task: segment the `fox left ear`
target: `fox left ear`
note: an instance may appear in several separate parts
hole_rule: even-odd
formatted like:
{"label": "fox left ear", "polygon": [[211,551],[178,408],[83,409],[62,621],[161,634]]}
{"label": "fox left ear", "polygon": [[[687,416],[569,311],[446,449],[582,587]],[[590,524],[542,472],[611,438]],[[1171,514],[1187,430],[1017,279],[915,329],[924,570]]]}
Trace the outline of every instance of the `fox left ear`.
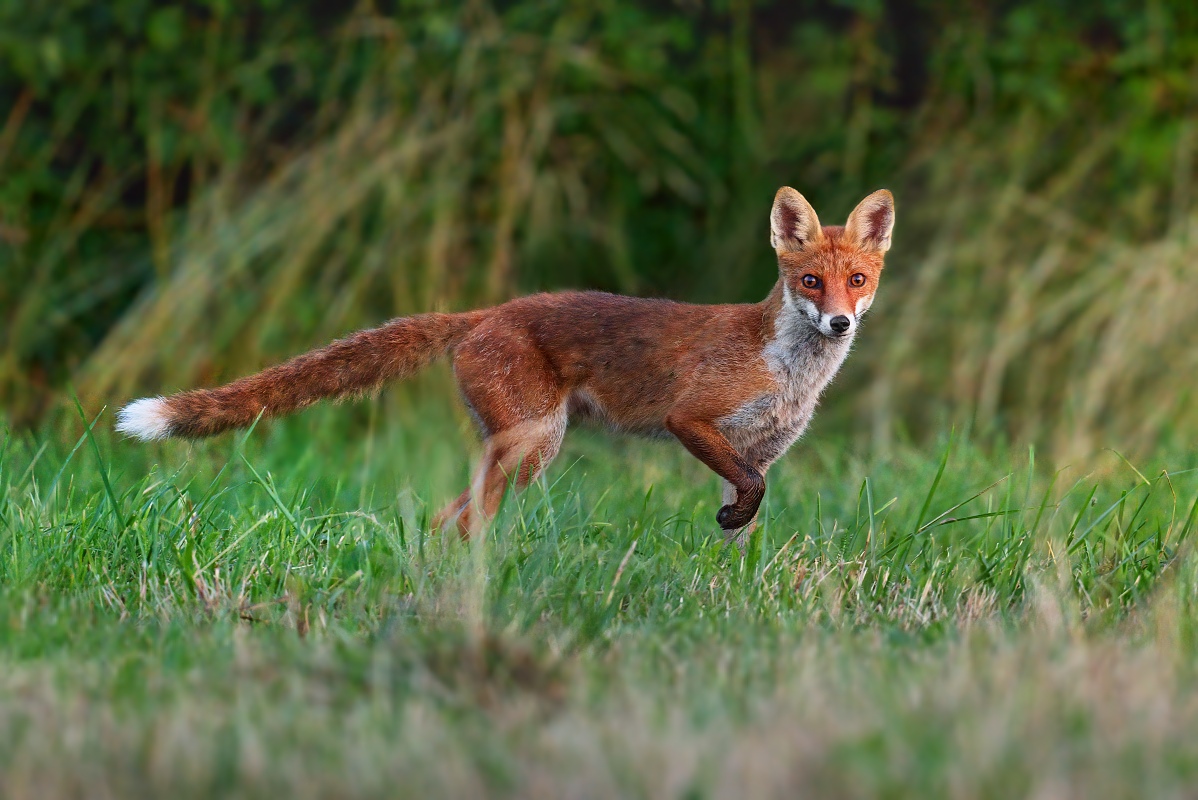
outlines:
{"label": "fox left ear", "polygon": [[848,240],[863,250],[885,253],[891,247],[891,236],[895,219],[893,195],[887,190],[878,190],[862,200],[850,215],[845,227],[845,234]]}

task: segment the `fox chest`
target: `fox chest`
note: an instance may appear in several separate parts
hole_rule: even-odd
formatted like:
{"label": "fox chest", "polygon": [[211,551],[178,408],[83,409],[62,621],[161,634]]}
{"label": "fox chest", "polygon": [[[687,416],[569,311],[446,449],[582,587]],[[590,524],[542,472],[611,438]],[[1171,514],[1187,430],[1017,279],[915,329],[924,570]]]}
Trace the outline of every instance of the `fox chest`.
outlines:
{"label": "fox chest", "polygon": [[719,427],[734,448],[743,454],[759,454],[772,460],[786,450],[806,429],[814,413],[818,397],[781,386],[779,391],[761,395],[746,403],[718,421]]}
{"label": "fox chest", "polygon": [[840,367],[847,352],[847,343],[840,346],[812,346],[783,348],[774,343],[762,353],[762,358],[773,379],[772,388],[748,401],[718,421],[719,428],[735,449],[750,458],[768,464],[784,453],[805,430],[813,417],[821,394]]}

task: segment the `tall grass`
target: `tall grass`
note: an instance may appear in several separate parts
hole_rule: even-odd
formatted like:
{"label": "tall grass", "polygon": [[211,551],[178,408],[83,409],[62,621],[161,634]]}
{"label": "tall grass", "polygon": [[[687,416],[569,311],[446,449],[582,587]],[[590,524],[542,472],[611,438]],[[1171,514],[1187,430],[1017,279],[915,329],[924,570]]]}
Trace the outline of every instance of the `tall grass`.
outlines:
{"label": "tall grass", "polygon": [[[1083,219],[1084,199],[1118,142],[1117,134],[1098,138],[1085,149],[1062,160],[1040,186],[1028,185],[1026,150],[1051,133],[1030,123],[1007,148],[992,148],[981,165],[974,150],[946,147],[927,168],[937,199],[914,211],[914,254],[900,246],[879,296],[877,319],[864,334],[886,341],[852,366],[867,387],[857,411],[873,418],[874,438],[883,442],[905,426],[931,425],[947,406],[955,419],[981,431],[1002,432],[1017,441],[1037,441],[1061,457],[1076,457],[1110,445],[1144,452],[1173,440],[1192,438],[1197,421],[1185,375],[1193,371],[1198,330],[1191,291],[1198,255],[1198,217],[1185,201],[1193,181],[1191,127],[1176,141],[1173,201],[1157,207],[1156,233],[1142,239],[1131,238],[1115,224],[1098,226]],[[1111,197],[1111,207],[1120,207],[1126,198]],[[974,180],[993,186],[984,192]]]}
{"label": "tall grass", "polygon": [[[87,168],[37,242],[5,247],[17,268],[4,271],[3,402],[18,423],[41,418],[73,381],[90,412],[138,393],[225,380],[396,313],[487,304],[524,291],[583,285],[702,301],[757,300],[769,290],[775,268],[762,231],[776,186],[794,183],[833,224],[868,190],[887,184],[899,198],[896,243],[871,320],[841,382],[853,402],[839,402],[820,424],[884,448],[935,434],[946,420],[1069,458],[1108,446],[1143,454],[1162,442],[1191,440],[1197,428],[1189,378],[1195,365],[1194,250],[1194,43],[1188,11],[1172,6],[1063,15],[1049,9],[1004,12],[992,21],[932,4],[919,17],[929,74],[907,88],[888,19],[862,7],[835,25],[796,18],[768,37],[769,17],[735,3],[713,28],[685,15],[665,20],[632,8],[506,9],[473,2],[451,11],[380,14],[364,6],[335,30],[327,74],[303,74],[293,89],[307,115],[280,139],[278,118],[243,99],[240,157],[201,161],[183,203],[147,202],[146,248],[82,246],[129,187],[90,180]],[[204,87],[195,120],[244,75],[284,69],[292,55],[282,46]],[[81,133],[70,127],[48,150],[61,153]],[[23,129],[20,103],[9,114],[12,142]],[[146,141],[165,140],[173,129],[165,119]]]}

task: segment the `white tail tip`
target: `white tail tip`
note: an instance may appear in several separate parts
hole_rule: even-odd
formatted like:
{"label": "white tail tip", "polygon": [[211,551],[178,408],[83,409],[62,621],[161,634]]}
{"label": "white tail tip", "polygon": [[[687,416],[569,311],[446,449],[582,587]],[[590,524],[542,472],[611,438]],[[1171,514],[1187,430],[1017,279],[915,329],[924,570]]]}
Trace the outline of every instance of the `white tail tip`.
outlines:
{"label": "white tail tip", "polygon": [[117,431],[144,441],[166,438],[170,435],[170,423],[168,417],[166,400],[161,397],[139,399],[127,405],[118,412]]}

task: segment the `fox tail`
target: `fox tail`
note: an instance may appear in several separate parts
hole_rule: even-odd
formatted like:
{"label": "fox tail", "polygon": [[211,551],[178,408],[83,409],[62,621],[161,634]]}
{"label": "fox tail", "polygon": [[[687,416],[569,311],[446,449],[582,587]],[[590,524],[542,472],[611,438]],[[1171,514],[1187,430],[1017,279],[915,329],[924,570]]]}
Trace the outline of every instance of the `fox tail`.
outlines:
{"label": "fox tail", "polygon": [[297,411],[324,399],[361,395],[373,391],[386,382],[410,376],[447,352],[487,316],[484,310],[459,314],[432,313],[399,318],[373,329],[360,331],[321,348],[298,356],[286,362],[218,388],[187,391],[164,397],[152,397],[135,400],[119,411],[116,430],[144,441],[171,437],[198,438],[252,425],[259,416],[276,417]]}

